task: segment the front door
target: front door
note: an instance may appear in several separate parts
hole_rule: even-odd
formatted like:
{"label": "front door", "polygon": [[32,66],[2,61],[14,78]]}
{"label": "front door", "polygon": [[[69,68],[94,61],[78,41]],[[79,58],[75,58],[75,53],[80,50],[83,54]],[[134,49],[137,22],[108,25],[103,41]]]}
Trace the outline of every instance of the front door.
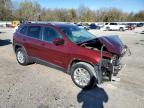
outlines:
{"label": "front door", "polygon": [[42,38],[43,42],[43,59],[47,61],[62,67],[65,67],[65,64],[67,60],[69,57],[68,53],[66,52],[68,51],[65,43],[61,45],[56,45],[53,43],[54,39],[59,38],[64,38],[53,28],[48,26],[43,29],[43,34]]}

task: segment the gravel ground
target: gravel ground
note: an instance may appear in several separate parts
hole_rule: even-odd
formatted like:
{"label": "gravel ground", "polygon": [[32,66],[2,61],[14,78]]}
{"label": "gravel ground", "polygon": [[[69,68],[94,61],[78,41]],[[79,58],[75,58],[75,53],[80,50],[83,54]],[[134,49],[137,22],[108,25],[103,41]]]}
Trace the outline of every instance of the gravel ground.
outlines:
{"label": "gravel ground", "polygon": [[121,81],[117,82],[106,82],[91,90],[87,91],[82,90],[75,86],[72,81],[70,76],[61,71],[54,68],[42,65],[37,64],[33,64],[28,66],[20,66],[17,62],[13,51],[11,41],[12,43],[12,34],[13,30],[9,29],[0,29],[0,108],[105,108],[144,108],[144,49],[144,33],[143,35],[144,28],[139,28],[133,31],[117,32],[119,31],[100,31],[102,30],[96,31],[89,31],[93,33],[100,36],[105,35],[119,35],[123,42],[127,44],[130,48],[132,52],[132,56],[124,56],[123,62],[127,65],[119,74]]}

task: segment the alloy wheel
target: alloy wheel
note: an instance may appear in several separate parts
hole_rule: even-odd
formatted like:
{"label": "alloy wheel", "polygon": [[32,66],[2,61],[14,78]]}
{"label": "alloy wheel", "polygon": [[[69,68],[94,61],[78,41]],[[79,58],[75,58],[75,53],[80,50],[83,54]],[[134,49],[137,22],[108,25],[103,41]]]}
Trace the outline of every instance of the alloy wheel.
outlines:
{"label": "alloy wheel", "polygon": [[89,84],[90,80],[90,75],[88,71],[86,69],[82,68],[77,68],[76,70],[75,68],[74,75],[74,79],[77,84],[81,86],[87,86]]}

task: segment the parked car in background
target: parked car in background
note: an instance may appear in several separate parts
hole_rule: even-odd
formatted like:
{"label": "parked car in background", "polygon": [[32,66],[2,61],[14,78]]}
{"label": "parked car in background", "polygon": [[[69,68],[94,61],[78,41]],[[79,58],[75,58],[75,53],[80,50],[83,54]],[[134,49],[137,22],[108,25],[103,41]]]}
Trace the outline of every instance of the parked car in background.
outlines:
{"label": "parked car in background", "polygon": [[143,27],[144,25],[144,23],[137,23],[137,25],[135,26],[139,27]]}
{"label": "parked car in background", "polygon": [[100,26],[98,27],[103,28],[104,27],[104,23],[102,21],[100,24],[100,22],[95,25]]}
{"label": "parked car in background", "polygon": [[128,29],[126,25],[115,23],[105,23],[104,30],[110,31],[111,30],[115,30],[124,31]]}
{"label": "parked car in background", "polygon": [[82,28],[86,30],[89,30],[89,26],[81,24],[75,24],[80,28]]}
{"label": "parked car in background", "polygon": [[71,24],[50,23],[44,24],[36,23],[34,24],[30,23],[28,24],[22,24],[14,34],[13,39],[13,47],[16,54],[16,57],[19,64],[23,65],[27,65],[34,62],[39,63],[43,62],[42,63],[54,65],[54,66],[64,70],[69,74],[70,74],[73,81],[78,87],[85,89],[91,88],[97,83],[99,84],[103,82],[103,78],[108,77],[110,81],[114,77],[112,76],[116,76],[123,66],[120,62],[122,57],[124,56],[127,51],[128,47],[122,43],[118,36],[111,36],[97,37],[94,35],[83,29],[82,29],[75,25]]}
{"label": "parked car in background", "polygon": [[93,23],[89,25],[89,29],[100,29],[100,26],[97,26],[97,25]]}
{"label": "parked car in background", "polygon": [[6,24],[6,27],[9,28],[13,28],[15,27],[11,24]]}
{"label": "parked car in background", "polygon": [[12,21],[12,26],[14,27],[18,27],[16,26],[20,25],[20,21],[16,20],[14,21]]}
{"label": "parked car in background", "polygon": [[130,30],[134,30],[136,26],[135,25],[134,23],[127,23],[126,25],[129,31]]}

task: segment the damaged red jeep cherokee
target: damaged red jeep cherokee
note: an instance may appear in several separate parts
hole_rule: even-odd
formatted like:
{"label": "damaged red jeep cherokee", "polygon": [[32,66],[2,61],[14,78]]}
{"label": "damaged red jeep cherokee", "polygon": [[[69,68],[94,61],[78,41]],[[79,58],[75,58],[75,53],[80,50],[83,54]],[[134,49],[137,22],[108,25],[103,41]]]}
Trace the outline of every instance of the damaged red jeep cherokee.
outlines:
{"label": "damaged red jeep cherokee", "polygon": [[118,36],[109,36],[97,37],[94,35],[85,30],[80,28],[75,25],[63,23],[49,23],[45,24],[39,23],[27,23],[29,24],[24,24],[20,26],[16,32],[14,33],[13,40],[13,47],[16,54],[16,57],[19,64],[23,65],[27,65],[31,63],[45,63],[50,64],[63,69],[69,74],[70,74],[73,81],[78,87],[85,89],[89,89],[93,87],[96,83],[100,85],[103,81],[103,78],[106,77],[110,80],[111,80],[113,76],[116,76],[123,66],[120,61],[121,61],[121,59],[125,54],[128,50],[128,47],[122,43]]}

